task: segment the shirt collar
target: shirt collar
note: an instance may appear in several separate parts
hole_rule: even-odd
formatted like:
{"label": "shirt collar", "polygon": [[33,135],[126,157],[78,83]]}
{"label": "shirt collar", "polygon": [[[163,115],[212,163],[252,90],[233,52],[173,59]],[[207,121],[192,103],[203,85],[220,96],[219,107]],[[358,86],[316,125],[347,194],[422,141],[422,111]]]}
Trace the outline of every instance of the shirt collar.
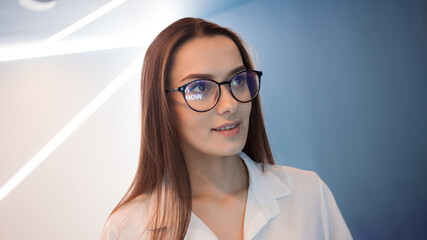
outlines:
{"label": "shirt collar", "polygon": [[277,176],[269,169],[275,166],[265,164],[264,172],[262,171],[261,164],[253,161],[252,159],[243,152],[240,152],[239,155],[244,162],[248,170],[249,176],[249,190],[260,205],[267,218],[272,218],[279,214],[280,210],[277,199],[290,195],[292,193],[289,187]]}

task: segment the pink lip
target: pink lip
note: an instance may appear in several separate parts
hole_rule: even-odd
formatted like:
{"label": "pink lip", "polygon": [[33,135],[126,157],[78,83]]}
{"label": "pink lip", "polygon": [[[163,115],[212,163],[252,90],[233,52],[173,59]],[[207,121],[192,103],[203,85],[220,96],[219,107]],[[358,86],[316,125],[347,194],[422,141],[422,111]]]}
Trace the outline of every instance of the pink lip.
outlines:
{"label": "pink lip", "polygon": [[221,134],[225,136],[231,137],[236,135],[239,134],[240,130],[240,124],[235,127],[235,128],[227,130],[223,130],[219,131],[215,130],[215,132]]}
{"label": "pink lip", "polygon": [[240,124],[240,121],[236,121],[229,123],[225,123],[216,127],[217,128],[213,128],[212,130],[216,130],[230,126],[232,126],[236,124]]}
{"label": "pink lip", "polygon": [[[240,121],[236,121],[232,123],[229,123],[223,124],[212,130],[225,136],[231,137],[236,135],[239,134],[240,130]],[[229,126],[232,126],[236,124],[238,124],[235,128],[227,130],[216,130],[222,128]]]}

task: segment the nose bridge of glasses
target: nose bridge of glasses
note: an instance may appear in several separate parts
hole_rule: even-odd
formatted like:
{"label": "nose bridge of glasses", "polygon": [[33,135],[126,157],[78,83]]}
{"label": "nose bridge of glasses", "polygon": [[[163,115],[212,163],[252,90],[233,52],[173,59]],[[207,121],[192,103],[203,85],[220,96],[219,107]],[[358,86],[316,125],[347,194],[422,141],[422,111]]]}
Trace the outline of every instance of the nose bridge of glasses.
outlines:
{"label": "nose bridge of glasses", "polygon": [[[219,98],[225,98],[222,96],[224,95],[228,95],[227,98],[230,99],[230,98],[235,101],[237,102],[237,100],[232,92],[230,84],[231,81],[223,81],[225,82],[218,83],[219,88],[223,85],[226,90],[227,91],[221,91],[221,89],[219,89],[220,91],[221,92]],[[218,101],[222,101],[219,99],[218,99]]]}
{"label": "nose bridge of glasses", "polygon": [[231,85],[230,87],[231,79],[230,81],[226,81],[218,83],[219,88],[221,88],[222,85],[224,85],[225,89],[227,89],[231,94]]}

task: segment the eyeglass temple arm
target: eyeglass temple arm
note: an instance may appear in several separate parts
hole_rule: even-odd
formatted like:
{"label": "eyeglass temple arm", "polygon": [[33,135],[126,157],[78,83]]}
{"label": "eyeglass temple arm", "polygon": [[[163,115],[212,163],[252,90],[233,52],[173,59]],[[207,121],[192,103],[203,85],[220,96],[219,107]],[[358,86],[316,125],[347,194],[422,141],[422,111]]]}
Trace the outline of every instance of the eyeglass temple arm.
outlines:
{"label": "eyeglass temple arm", "polygon": [[180,91],[180,88],[175,88],[177,89],[166,89],[165,92],[168,93],[179,91]]}

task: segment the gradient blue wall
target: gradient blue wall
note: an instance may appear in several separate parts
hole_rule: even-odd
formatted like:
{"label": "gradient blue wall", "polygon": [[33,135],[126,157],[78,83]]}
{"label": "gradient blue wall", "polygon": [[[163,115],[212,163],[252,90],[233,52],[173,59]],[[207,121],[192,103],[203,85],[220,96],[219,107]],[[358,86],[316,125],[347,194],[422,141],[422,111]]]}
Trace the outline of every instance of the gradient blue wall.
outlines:
{"label": "gradient blue wall", "polygon": [[263,1],[252,1],[212,16],[208,19],[237,30],[254,49],[257,55],[258,68],[264,71],[262,87],[262,97],[270,140],[278,163],[316,171],[330,187],[355,239],[427,239],[427,175],[427,63],[427,4],[421,1]]}

